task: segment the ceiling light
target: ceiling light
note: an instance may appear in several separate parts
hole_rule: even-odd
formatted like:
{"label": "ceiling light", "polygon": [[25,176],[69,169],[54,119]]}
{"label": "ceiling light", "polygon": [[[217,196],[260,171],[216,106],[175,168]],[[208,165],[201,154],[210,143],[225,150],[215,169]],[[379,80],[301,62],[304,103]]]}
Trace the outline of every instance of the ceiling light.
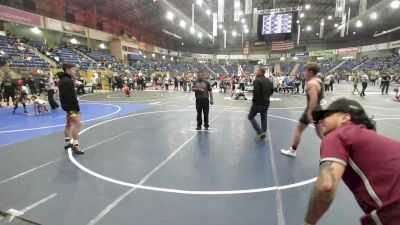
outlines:
{"label": "ceiling light", "polygon": [[196,5],[197,3],[200,7],[202,5],[203,1],[204,0],[196,0]]}
{"label": "ceiling light", "polygon": [[286,59],[283,57],[281,57],[280,60],[283,61]]}
{"label": "ceiling light", "polygon": [[328,20],[331,20],[333,18],[330,14],[328,17]]}
{"label": "ceiling light", "polygon": [[155,56],[154,52],[152,55],[153,59]]}
{"label": "ceiling light", "polygon": [[244,33],[246,34],[250,31],[247,29],[248,28],[244,29]]}
{"label": "ceiling light", "polygon": [[353,32],[353,35],[357,34],[355,33],[357,32]]}
{"label": "ceiling light", "polygon": [[181,45],[184,46],[184,43],[182,41]]}
{"label": "ceiling light", "polygon": [[321,22],[321,26],[324,26],[324,22]]}
{"label": "ceiling light", "polygon": [[339,26],[336,22],[334,25],[335,29],[336,28]]}
{"label": "ceiling light", "polygon": [[294,56],[296,57],[293,57],[293,60],[298,60],[298,57]]}
{"label": "ceiling light", "polygon": [[232,31],[232,36],[236,36],[237,34],[237,32],[236,31]]}
{"label": "ceiling light", "polygon": [[221,24],[219,24],[218,27],[219,29],[223,29],[223,25]]}
{"label": "ceiling light", "polygon": [[146,58],[147,58],[145,54],[143,57]]}
{"label": "ceiling light", "polygon": [[399,0],[395,0],[391,2],[390,5],[391,7],[395,9],[400,7],[400,1]]}
{"label": "ceiling light", "polygon": [[191,27],[190,28],[190,33],[194,34],[195,32],[195,30],[193,26]]}
{"label": "ceiling light", "polygon": [[69,41],[73,44],[78,44],[78,41],[74,38],[73,38]]}
{"label": "ceiling light", "polygon": [[238,13],[239,17],[243,15],[243,11],[239,11]]}
{"label": "ceiling light", "polygon": [[316,33],[316,36],[319,36],[319,33]]}
{"label": "ceiling light", "polygon": [[300,18],[304,18],[305,14],[304,13],[300,13]]}
{"label": "ceiling light", "polygon": [[242,23],[245,23],[246,21],[243,17],[241,20]]}
{"label": "ceiling light", "polygon": [[39,28],[38,27],[34,27],[32,28],[31,29],[32,33],[39,34],[41,32]]}
{"label": "ceiling light", "polygon": [[372,20],[376,20],[378,16],[376,12],[372,12],[370,15],[370,19]]}
{"label": "ceiling light", "polygon": [[[102,43],[98,46],[102,49],[106,49],[106,47],[104,43]],[[138,53],[141,54],[141,52]]]}
{"label": "ceiling light", "polygon": [[361,20],[357,20],[356,23],[356,27],[358,27],[358,28],[362,27],[363,24]]}
{"label": "ceiling light", "polygon": [[340,7],[337,7],[337,11],[342,11],[342,7],[338,6]]}
{"label": "ceiling light", "polygon": [[299,19],[298,21],[297,19],[296,23],[300,23]]}
{"label": "ceiling light", "polygon": [[173,13],[169,11],[168,13],[167,11],[166,18],[172,21],[174,17],[174,14]]}
{"label": "ceiling light", "polygon": [[186,27],[186,22],[183,20],[181,20],[180,25],[183,29],[184,28]]}
{"label": "ceiling light", "polygon": [[198,38],[202,39],[201,38],[203,37],[203,35],[200,31],[198,34]]}
{"label": "ceiling light", "polygon": [[175,58],[171,57],[171,61],[175,60],[173,59]]}
{"label": "ceiling light", "polygon": [[139,51],[139,54],[142,55],[142,53],[143,52]]}
{"label": "ceiling light", "polygon": [[309,24],[306,28],[307,31],[311,31],[312,29],[312,28]]}
{"label": "ceiling light", "polygon": [[166,58],[164,54],[162,57],[164,60]]}
{"label": "ceiling light", "polygon": [[305,7],[306,10],[308,10],[312,7],[308,4],[306,4]]}
{"label": "ceiling light", "polygon": [[243,24],[243,28],[247,28],[247,24]]}
{"label": "ceiling light", "polygon": [[207,15],[210,15],[211,14],[211,10],[209,9],[207,9],[206,12]]}

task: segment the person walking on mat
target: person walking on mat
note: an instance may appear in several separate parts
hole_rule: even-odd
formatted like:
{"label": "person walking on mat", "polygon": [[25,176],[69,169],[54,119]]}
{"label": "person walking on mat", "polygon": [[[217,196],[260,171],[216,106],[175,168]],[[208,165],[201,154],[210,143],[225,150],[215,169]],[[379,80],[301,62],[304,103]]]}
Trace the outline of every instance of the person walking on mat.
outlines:
{"label": "person walking on mat", "polygon": [[[307,99],[307,106],[305,110],[300,119],[295,132],[292,146],[288,149],[281,149],[281,153],[288,156],[296,157],[296,151],[301,139],[302,134],[308,125],[310,123],[314,122],[313,115],[314,111],[322,108],[320,103],[324,96],[324,92],[323,83],[321,79],[317,78],[317,74],[319,73],[320,69],[320,65],[316,63],[308,63],[305,67],[305,76],[307,83],[306,91]],[[320,134],[318,125],[316,123],[315,128],[318,136],[322,139],[322,135]]]}
{"label": "person walking on mat", "polygon": [[[64,73],[60,74],[59,90],[61,106],[66,113],[66,124],[64,132],[65,136],[65,144],[64,148],[66,149],[72,148],[73,153],[78,154],[84,154],[84,152],[80,150],[79,143],[79,138],[78,133],[81,125],[80,120],[80,108],[77,97],[75,91],[74,83],[72,77],[75,72],[75,66],[71,64],[64,64],[63,69]],[[74,125],[73,130],[73,144],[71,144],[70,136],[71,130],[72,125]]]}
{"label": "person walking on mat", "polygon": [[196,92],[195,93],[196,102],[197,118],[197,125],[196,130],[201,130],[202,122],[202,112],[204,115],[204,126],[205,130],[208,130],[209,126],[209,104],[213,105],[213,99],[212,90],[211,86],[209,82],[205,80],[203,72],[199,72],[197,75],[197,80],[193,85],[192,91]]}
{"label": "person walking on mat", "polygon": [[[265,69],[261,68],[257,71],[256,78],[253,83],[253,94],[252,105],[249,112],[248,117],[253,127],[257,133],[256,139],[261,140],[265,139],[266,135],[267,127],[267,114],[270,103],[270,97],[273,93],[273,84],[270,80],[265,77]],[[261,129],[257,121],[256,123],[255,116],[260,112],[261,120]]]}
{"label": "person walking on mat", "polygon": [[400,142],[380,135],[375,132],[375,124],[368,116],[360,104],[354,100],[340,99],[330,104],[326,110],[319,110],[314,113],[314,120],[321,121],[321,131],[324,135],[320,148],[320,158],[319,175],[310,196],[308,209],[304,221],[304,225],[315,225],[330,206],[335,197],[337,189],[341,179],[347,185],[365,214],[361,219],[361,225],[400,225]]}

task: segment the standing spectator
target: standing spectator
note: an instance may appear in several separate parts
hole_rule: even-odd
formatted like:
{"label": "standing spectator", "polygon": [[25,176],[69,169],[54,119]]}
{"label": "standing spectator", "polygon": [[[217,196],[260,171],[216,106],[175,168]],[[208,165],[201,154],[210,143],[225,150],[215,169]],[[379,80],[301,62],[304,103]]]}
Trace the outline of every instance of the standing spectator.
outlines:
{"label": "standing spectator", "polygon": [[360,96],[365,96],[365,91],[368,85],[369,79],[367,74],[365,73],[361,78],[362,86],[362,90],[360,94]]}
{"label": "standing spectator", "polygon": [[[267,114],[270,103],[270,97],[273,93],[273,85],[271,81],[264,76],[265,72],[265,69],[261,68],[257,71],[256,78],[253,83],[253,94],[252,105],[249,112],[248,117],[253,127],[257,133],[256,139],[261,140],[265,139],[266,135],[267,125]],[[261,129],[258,124],[254,118],[260,112],[261,120]]]}
{"label": "standing spectator", "polygon": [[305,89],[306,80],[304,74],[301,78],[302,92],[304,95]]}
{"label": "standing spectator", "polygon": [[34,95],[37,93],[36,90],[35,85],[35,81],[33,77],[31,76],[33,75],[30,75],[27,80],[27,84],[31,94]]}
{"label": "standing spectator", "polygon": [[6,76],[2,83],[1,82],[0,92],[2,92],[3,93],[4,101],[7,102],[7,106],[9,106],[9,98],[11,97],[13,105],[14,103],[15,105],[15,97],[17,90],[18,92],[18,87],[16,83],[15,84],[9,76]]}
{"label": "standing spectator", "polygon": [[241,75],[239,81],[239,89],[242,89],[240,90],[245,91],[245,80],[244,75]]}
{"label": "standing spectator", "polygon": [[[54,101],[55,89],[55,83],[53,79],[53,78],[48,75],[47,76],[46,85],[45,85],[46,87],[48,98],[49,103],[52,110],[55,110],[59,108],[59,106],[55,100]],[[60,76],[63,74],[59,74],[56,76]],[[58,72],[61,73],[63,72]]]}
{"label": "standing spectator", "polygon": [[301,79],[299,75],[296,75],[295,78],[295,84],[297,91],[296,89],[296,93],[301,93],[299,92],[300,90],[299,86],[300,88]]}
{"label": "standing spectator", "polygon": [[[74,83],[72,77],[75,73],[75,66],[71,64],[63,64],[63,73],[58,75],[61,77],[59,87],[60,98],[61,104],[62,109],[66,112],[66,124],[64,132],[65,138],[65,144],[64,149],[72,148],[72,151],[77,154],[85,154],[81,149],[80,151],[79,142],[79,138],[78,134],[81,126],[80,119],[80,108],[77,97],[75,93]],[[71,128],[73,124],[73,144],[71,144]]]}
{"label": "standing spectator", "polygon": [[197,75],[198,81],[194,82],[192,91],[196,92],[195,93],[196,102],[197,118],[197,126],[196,130],[201,130],[202,122],[202,114],[204,114],[204,124],[205,130],[208,130],[209,126],[209,104],[213,105],[213,99],[212,90],[211,86],[209,82],[205,80],[203,72],[199,72]]}
{"label": "standing spectator", "polygon": [[167,78],[164,78],[164,81],[165,91],[168,91],[169,89],[169,78],[165,77]]}
{"label": "standing spectator", "polygon": [[385,91],[385,94],[388,94],[389,85],[390,81],[390,76],[388,74],[384,74],[382,77],[381,83],[382,93],[383,95]]}
{"label": "standing spectator", "polygon": [[179,90],[178,87],[178,80],[176,76],[173,78],[174,82],[174,91],[178,91]]}

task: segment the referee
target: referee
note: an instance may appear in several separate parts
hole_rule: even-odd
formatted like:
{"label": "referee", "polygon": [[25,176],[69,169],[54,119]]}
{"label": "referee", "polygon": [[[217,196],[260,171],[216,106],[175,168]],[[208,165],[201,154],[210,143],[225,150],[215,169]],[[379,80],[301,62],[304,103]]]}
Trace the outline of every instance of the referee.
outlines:
{"label": "referee", "polygon": [[193,85],[192,91],[196,92],[195,93],[196,102],[197,118],[197,126],[196,130],[201,130],[202,122],[202,112],[204,115],[204,126],[205,130],[208,130],[209,126],[209,104],[213,105],[213,100],[212,89],[210,83],[204,79],[204,73],[200,71],[197,75],[197,80]]}

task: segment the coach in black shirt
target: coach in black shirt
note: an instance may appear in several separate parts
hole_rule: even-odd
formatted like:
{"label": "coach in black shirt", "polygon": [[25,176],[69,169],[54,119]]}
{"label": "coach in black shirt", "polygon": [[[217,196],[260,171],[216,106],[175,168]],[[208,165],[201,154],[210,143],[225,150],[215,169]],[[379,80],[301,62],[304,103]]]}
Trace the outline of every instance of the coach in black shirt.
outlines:
{"label": "coach in black shirt", "polygon": [[[252,105],[249,113],[248,118],[253,126],[257,133],[256,139],[259,140],[265,139],[266,135],[267,125],[267,113],[270,103],[270,97],[273,93],[273,85],[271,81],[264,76],[265,72],[265,69],[261,68],[257,71],[256,78],[253,83],[253,94]],[[261,117],[261,130],[258,124],[254,119],[257,113],[260,113]]]}

